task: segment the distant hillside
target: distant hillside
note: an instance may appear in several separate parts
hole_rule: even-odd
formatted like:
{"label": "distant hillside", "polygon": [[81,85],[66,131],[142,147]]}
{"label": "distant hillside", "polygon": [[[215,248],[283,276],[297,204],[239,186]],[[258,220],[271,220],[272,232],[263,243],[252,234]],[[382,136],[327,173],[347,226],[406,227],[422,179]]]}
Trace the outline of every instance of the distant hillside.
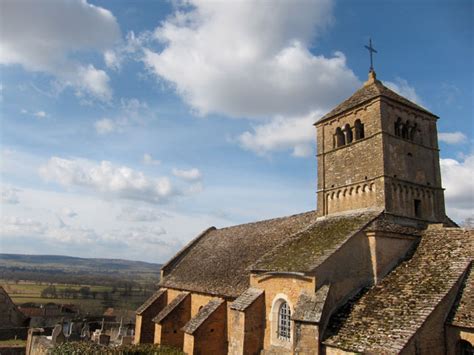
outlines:
{"label": "distant hillside", "polygon": [[33,255],[11,254],[0,254],[0,279],[13,280],[31,280],[45,282],[78,283],[82,284],[87,283],[93,284],[114,283],[118,281],[144,283],[156,283],[159,279],[159,273],[161,265],[145,262],[116,259],[82,258],[57,255]]}

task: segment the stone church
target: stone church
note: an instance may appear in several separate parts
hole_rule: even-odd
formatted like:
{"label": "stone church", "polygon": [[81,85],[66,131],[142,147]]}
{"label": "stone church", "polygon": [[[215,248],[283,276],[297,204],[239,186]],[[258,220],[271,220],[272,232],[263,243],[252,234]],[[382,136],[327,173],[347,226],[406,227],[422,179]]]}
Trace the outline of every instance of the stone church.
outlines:
{"label": "stone church", "polygon": [[441,182],[437,136],[437,116],[385,87],[371,69],[367,82],[349,98],[316,122],[318,177],[316,210],[290,216],[218,229],[211,227],[201,233],[162,267],[160,289],[136,311],[135,342],[163,344],[179,348],[188,354],[360,354],[473,354],[474,334],[474,276],[471,272],[474,249],[474,233],[460,228],[445,215],[444,194]]}

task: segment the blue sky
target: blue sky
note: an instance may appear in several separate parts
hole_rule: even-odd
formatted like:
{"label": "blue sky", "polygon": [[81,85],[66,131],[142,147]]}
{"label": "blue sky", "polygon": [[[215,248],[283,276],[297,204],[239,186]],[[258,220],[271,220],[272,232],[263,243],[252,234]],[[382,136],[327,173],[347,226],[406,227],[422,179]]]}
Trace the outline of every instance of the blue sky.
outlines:
{"label": "blue sky", "polygon": [[441,162],[448,214],[458,222],[473,216],[474,172],[473,138],[473,3],[467,0],[367,1],[322,0],[318,1],[158,1],[0,0],[1,166],[2,201],[1,252],[64,254],[79,256],[121,258],[163,262],[210,224],[219,227],[310,210],[316,207],[315,131],[311,124],[354,91],[366,80],[370,60],[364,46],[371,36],[376,49],[375,64],[377,75],[386,85],[438,115]]}

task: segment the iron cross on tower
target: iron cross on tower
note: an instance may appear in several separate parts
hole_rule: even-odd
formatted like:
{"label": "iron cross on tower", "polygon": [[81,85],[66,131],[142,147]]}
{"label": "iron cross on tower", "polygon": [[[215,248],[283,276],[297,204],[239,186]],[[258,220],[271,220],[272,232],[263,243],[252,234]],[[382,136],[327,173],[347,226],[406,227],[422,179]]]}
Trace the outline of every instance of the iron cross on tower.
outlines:
{"label": "iron cross on tower", "polygon": [[373,48],[372,43],[370,37],[369,39],[369,46],[365,45],[365,49],[366,47],[369,51],[370,55],[370,71],[374,71],[373,64],[373,53],[377,53],[377,51]]}

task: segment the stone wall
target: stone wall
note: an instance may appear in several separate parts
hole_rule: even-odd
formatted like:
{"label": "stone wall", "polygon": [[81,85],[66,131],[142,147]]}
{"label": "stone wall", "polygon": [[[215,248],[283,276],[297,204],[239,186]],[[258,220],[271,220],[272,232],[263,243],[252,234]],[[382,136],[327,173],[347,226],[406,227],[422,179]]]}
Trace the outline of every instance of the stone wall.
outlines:
{"label": "stone wall", "polygon": [[266,318],[264,342],[264,349],[268,350],[274,347],[282,347],[292,351],[294,338],[294,325],[292,321],[292,335],[289,342],[276,340],[277,309],[273,309],[275,302],[281,299],[285,300],[288,304],[293,315],[299,297],[302,291],[315,292],[315,279],[310,277],[304,277],[296,275],[270,275],[264,276],[252,275],[250,282],[252,287],[256,287],[265,290],[265,310]]}
{"label": "stone wall", "polygon": [[207,354],[220,355],[226,355],[228,350],[227,335],[227,307],[226,302],[223,302],[199,327],[193,334],[189,334],[185,333],[183,351],[189,355],[203,355]]}
{"label": "stone wall", "polygon": [[140,314],[137,314],[136,318],[135,333],[135,340],[134,340],[136,344],[143,343],[154,343],[155,329],[155,323],[151,320],[167,305],[167,292],[165,292],[159,297]]}
{"label": "stone wall", "polygon": [[175,347],[175,348],[183,349],[184,339],[184,333],[181,328],[191,319],[191,295],[188,295],[168,316],[159,323],[155,324],[155,333],[154,342],[158,344]]}
{"label": "stone wall", "polygon": [[[208,302],[214,298],[214,296],[207,295],[193,292],[191,294],[191,318],[195,316],[203,306],[207,304]],[[179,294],[184,291],[180,290],[176,290],[169,288],[168,290],[167,288],[168,296],[168,304]]]}
{"label": "stone wall", "polygon": [[27,318],[18,308],[13,302],[5,290],[0,285],[0,327],[8,328],[13,327],[21,327],[26,325]]}
{"label": "stone wall", "polygon": [[[379,206],[384,206],[383,183],[383,145],[381,133],[381,122],[375,118],[380,116],[380,102],[376,100],[371,103],[317,125],[318,171],[318,211],[321,215],[334,213],[347,210]],[[360,120],[364,128],[364,138],[357,139],[353,133],[353,141],[342,146],[338,146],[336,132],[338,128],[344,129],[348,124],[355,133],[355,120]]]}
{"label": "stone wall", "polygon": [[331,287],[326,302],[325,309],[326,311],[321,320],[322,328],[322,332],[331,313],[362,288],[373,283],[374,277],[369,242],[364,232],[359,232],[342,246],[315,270],[315,275],[318,288],[328,283]]}
{"label": "stone wall", "polygon": [[235,310],[228,308],[228,323],[229,355],[239,355],[243,354],[254,355],[258,355],[263,348],[265,328],[265,299],[263,295],[260,295],[252,304],[243,311]]}
{"label": "stone wall", "polygon": [[306,323],[302,322],[295,322],[296,331],[295,342],[295,355],[320,355],[320,348],[319,339],[320,341],[319,332],[319,328],[317,324]]}

